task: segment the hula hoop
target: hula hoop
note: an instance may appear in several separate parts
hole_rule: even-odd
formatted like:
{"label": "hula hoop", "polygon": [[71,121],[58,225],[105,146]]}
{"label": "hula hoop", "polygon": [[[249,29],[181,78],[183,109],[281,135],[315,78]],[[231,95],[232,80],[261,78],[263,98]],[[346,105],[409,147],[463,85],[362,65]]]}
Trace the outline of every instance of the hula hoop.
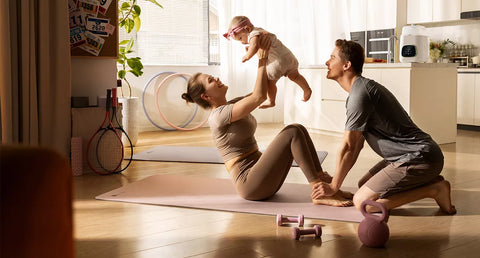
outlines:
{"label": "hula hoop", "polygon": [[[165,71],[167,72],[161,72],[153,76],[145,85],[142,94],[142,106],[145,114],[148,120],[155,126],[160,129],[168,131],[174,131],[178,129],[172,128],[166,128],[161,126],[153,121],[153,120],[149,115],[146,109],[145,102],[145,94],[150,83],[152,81],[157,77],[161,75],[168,74],[175,74],[175,72]],[[193,120],[197,113],[198,109],[198,105],[196,105],[194,111],[192,115],[188,120],[187,122],[179,126],[180,127],[182,128],[188,125]],[[187,81],[189,80],[184,76],[180,76],[183,78]],[[156,97],[156,102],[156,104],[158,100]],[[154,96],[157,97],[157,94]]]}
{"label": "hula hoop", "polygon": [[159,114],[166,123],[172,127],[178,130],[185,131],[189,131],[197,129],[203,126],[208,120],[209,116],[207,116],[205,120],[198,125],[192,128],[185,128],[179,127],[173,124],[169,121],[166,118],[160,109],[159,105],[158,104],[158,99],[157,97],[159,90],[163,85],[163,84],[171,78],[175,76],[191,76],[190,74],[176,73],[175,74],[167,75],[169,76],[165,77],[159,85],[155,92],[156,106],[157,110]]}

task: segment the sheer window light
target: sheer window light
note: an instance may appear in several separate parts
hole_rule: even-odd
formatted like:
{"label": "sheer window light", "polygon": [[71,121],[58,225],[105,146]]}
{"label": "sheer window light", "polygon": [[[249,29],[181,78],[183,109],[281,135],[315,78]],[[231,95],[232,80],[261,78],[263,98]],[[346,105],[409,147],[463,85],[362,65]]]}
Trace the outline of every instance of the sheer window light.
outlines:
{"label": "sheer window light", "polygon": [[[165,1],[157,0],[163,7],[162,9],[147,1],[138,1],[137,3],[141,8],[142,12],[140,17],[142,24],[140,30],[134,34],[136,55],[140,56],[144,65],[194,65],[219,64],[219,51],[218,16],[216,8],[216,1],[210,0],[185,0]],[[120,33],[120,40],[126,39],[127,35]]]}

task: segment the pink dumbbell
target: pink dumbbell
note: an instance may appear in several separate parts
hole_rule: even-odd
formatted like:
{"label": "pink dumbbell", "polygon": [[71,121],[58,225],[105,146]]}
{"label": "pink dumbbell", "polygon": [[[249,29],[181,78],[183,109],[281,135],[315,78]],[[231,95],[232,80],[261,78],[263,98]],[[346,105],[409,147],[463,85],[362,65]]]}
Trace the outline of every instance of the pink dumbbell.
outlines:
{"label": "pink dumbbell", "polygon": [[280,226],[285,222],[285,223],[289,222],[298,223],[299,227],[302,227],[304,224],[304,215],[298,215],[298,217],[297,218],[293,217],[285,217],[280,214],[277,214],[277,225]]}
{"label": "pink dumbbell", "polygon": [[320,226],[318,225],[316,225],[312,228],[314,229],[303,229],[303,230],[296,227],[292,229],[293,237],[294,239],[299,240],[300,236],[303,235],[315,234],[315,238],[317,238],[321,236],[322,234],[322,230]]}

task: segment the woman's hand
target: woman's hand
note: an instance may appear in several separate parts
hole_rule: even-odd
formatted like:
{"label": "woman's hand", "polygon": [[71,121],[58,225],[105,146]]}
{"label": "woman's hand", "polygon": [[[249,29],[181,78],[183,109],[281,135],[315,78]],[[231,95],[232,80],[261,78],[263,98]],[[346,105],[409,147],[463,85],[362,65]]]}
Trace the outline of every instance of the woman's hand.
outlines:
{"label": "woman's hand", "polygon": [[258,37],[258,44],[259,48],[257,52],[258,59],[261,59],[268,58],[268,55],[269,49],[271,45],[271,41],[270,37],[268,33],[261,33]]}
{"label": "woman's hand", "polygon": [[312,199],[316,199],[320,197],[331,196],[335,195],[337,191],[333,189],[333,188],[329,183],[323,182],[318,182],[313,186],[312,191],[311,197]]}

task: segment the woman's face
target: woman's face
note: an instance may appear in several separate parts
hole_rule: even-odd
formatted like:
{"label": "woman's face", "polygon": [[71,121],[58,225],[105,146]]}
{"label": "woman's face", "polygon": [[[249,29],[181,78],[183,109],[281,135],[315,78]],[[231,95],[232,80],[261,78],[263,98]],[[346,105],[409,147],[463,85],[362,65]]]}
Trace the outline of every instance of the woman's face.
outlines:
{"label": "woman's face", "polygon": [[214,77],[210,75],[206,74],[200,74],[198,78],[202,83],[205,89],[205,94],[215,100],[219,98],[225,98],[228,87],[221,82],[218,77]]}

